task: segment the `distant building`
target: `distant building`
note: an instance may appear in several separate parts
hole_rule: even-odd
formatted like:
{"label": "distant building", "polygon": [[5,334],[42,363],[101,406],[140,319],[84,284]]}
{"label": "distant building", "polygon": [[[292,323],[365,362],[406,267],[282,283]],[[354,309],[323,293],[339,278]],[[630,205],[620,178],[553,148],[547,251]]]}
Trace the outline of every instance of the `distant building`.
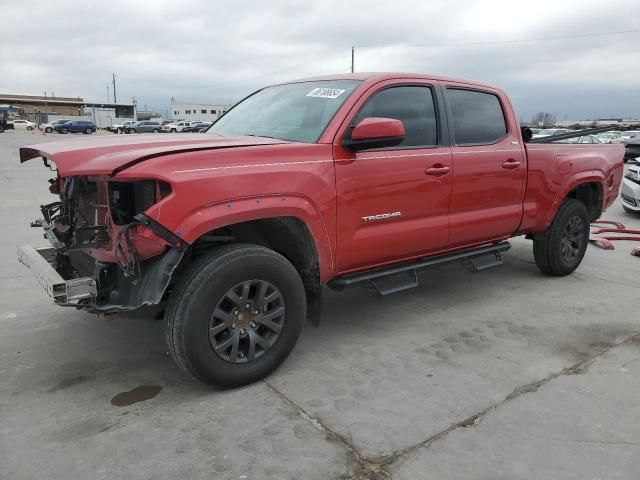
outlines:
{"label": "distant building", "polygon": [[177,120],[186,120],[215,121],[225,112],[229,109],[229,105],[211,104],[197,104],[172,101],[170,105],[170,118]]}
{"label": "distant building", "polygon": [[82,97],[35,96],[28,95],[0,94],[0,103],[15,111],[20,111],[19,116],[38,123],[42,123],[61,118],[77,119],[89,117],[101,128],[106,121],[106,126],[117,119],[136,119],[136,108],[134,104],[121,104],[86,102]]}

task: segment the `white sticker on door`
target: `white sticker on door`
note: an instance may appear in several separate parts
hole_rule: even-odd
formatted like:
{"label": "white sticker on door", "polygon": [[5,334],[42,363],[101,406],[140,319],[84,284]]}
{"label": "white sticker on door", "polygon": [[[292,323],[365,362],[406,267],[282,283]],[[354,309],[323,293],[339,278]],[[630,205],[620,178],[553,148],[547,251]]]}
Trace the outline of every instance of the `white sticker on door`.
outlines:
{"label": "white sticker on door", "polygon": [[312,97],[332,99],[338,98],[338,97],[347,90],[342,89],[320,87],[314,89],[305,96]]}

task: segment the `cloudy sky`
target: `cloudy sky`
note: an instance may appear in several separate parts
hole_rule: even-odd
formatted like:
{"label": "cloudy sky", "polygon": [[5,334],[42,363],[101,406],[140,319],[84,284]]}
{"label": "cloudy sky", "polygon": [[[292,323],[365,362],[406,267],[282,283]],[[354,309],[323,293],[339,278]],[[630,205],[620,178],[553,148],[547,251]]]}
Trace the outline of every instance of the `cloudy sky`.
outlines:
{"label": "cloudy sky", "polygon": [[[640,117],[640,0],[538,0],[529,2],[493,0],[297,1],[289,0],[137,1],[0,0],[2,16],[0,51],[0,93],[33,94],[54,93],[58,96],[79,96],[91,101],[106,101],[111,72],[117,72],[117,100],[130,102],[135,95],[140,109],[146,105],[165,115],[171,97],[185,101],[223,103],[236,100],[266,84],[318,74],[349,72],[352,45],[356,45],[355,71],[415,71],[462,77],[497,84],[510,92],[520,116],[528,120],[535,111],[555,112],[559,120],[604,117]],[[628,32],[608,35],[604,32]]]}

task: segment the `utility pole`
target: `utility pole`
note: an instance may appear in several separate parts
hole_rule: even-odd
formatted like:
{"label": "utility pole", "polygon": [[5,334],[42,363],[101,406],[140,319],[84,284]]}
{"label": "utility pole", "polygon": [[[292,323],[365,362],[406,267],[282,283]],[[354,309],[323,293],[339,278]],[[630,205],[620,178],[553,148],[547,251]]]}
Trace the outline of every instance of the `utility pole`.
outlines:
{"label": "utility pole", "polygon": [[354,73],[354,62],[355,52],[355,48],[356,47],[352,46],[351,51],[351,73]]}
{"label": "utility pole", "polygon": [[109,92],[110,88],[108,84],[106,84],[107,98],[107,102],[109,105],[110,101],[110,94]]}
{"label": "utility pole", "polygon": [[112,74],[113,90],[114,104],[118,103],[117,102],[116,91],[116,74],[114,73]]}

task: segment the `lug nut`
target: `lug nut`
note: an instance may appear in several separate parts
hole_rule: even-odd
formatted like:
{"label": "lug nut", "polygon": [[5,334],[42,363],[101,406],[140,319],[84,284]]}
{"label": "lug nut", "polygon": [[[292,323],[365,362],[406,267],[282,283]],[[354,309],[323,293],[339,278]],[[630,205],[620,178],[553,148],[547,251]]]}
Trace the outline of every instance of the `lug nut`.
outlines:
{"label": "lug nut", "polygon": [[234,313],[232,314],[237,316],[239,312],[237,311],[239,310],[235,310],[232,312]]}
{"label": "lug nut", "polygon": [[236,324],[234,323],[232,323],[231,328],[234,329],[236,328]]}
{"label": "lug nut", "polygon": [[254,315],[258,315],[259,314],[259,310],[254,310]]}
{"label": "lug nut", "polygon": [[240,329],[240,334],[243,335],[245,334],[245,330],[244,329]]}
{"label": "lug nut", "polygon": [[250,308],[250,304],[248,302],[246,305],[246,308]]}
{"label": "lug nut", "polygon": [[255,322],[251,322],[250,326],[253,328],[257,327],[256,326],[256,323]]}

